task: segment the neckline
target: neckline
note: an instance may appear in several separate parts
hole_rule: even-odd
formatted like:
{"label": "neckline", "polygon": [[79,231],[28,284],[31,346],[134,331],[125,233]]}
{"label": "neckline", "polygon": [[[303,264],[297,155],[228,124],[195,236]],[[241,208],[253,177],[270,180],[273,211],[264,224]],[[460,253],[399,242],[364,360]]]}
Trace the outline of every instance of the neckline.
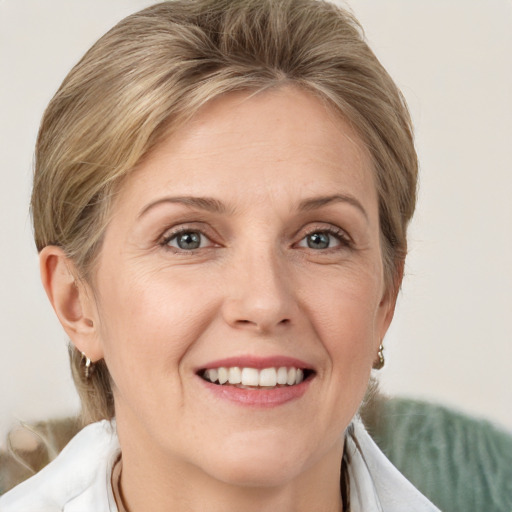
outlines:
{"label": "neckline", "polygon": [[117,508],[117,512],[127,512],[122,495],[120,485],[122,469],[122,458],[120,453],[115,461],[112,469],[111,484],[112,490]]}

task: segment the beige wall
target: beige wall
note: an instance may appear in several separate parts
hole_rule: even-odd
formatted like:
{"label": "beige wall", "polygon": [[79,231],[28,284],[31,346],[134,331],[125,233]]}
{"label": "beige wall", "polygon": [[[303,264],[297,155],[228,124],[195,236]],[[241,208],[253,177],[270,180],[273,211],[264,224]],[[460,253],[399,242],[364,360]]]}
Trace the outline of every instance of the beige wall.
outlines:
{"label": "beige wall", "polygon": [[[413,112],[422,167],[420,202],[411,233],[411,251],[395,321],[386,341],[387,366],[380,374],[385,391],[431,399],[493,420],[512,430],[512,171],[511,167],[512,111],[512,3],[508,0],[416,0],[355,0],[349,3],[361,20],[374,49],[403,90]],[[32,153],[38,123],[44,107],[70,67],[97,37],[121,17],[151,3],[143,0],[0,0],[0,206],[1,263],[0,268],[0,434],[16,419],[31,420],[71,412],[78,406],[67,367],[66,340],[49,307],[38,280],[37,258],[32,244],[28,207]]]}

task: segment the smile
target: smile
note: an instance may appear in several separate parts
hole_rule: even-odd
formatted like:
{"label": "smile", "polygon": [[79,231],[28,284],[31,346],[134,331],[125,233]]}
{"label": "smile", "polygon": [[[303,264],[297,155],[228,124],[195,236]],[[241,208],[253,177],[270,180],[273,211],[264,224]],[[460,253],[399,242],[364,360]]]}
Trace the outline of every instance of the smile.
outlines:
{"label": "smile", "polygon": [[300,384],[313,373],[311,370],[294,367],[271,367],[259,369],[250,367],[223,367],[206,369],[200,372],[200,376],[207,381],[222,386],[233,386],[244,389],[245,388],[253,389],[258,388],[263,388],[267,389],[272,388],[294,386]]}

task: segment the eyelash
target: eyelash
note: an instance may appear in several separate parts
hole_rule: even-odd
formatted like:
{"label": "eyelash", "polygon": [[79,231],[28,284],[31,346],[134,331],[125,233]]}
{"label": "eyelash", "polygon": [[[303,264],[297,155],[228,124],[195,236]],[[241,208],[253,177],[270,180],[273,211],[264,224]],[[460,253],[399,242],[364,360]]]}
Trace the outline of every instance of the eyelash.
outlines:
{"label": "eyelash", "polygon": [[[314,251],[323,252],[330,252],[346,248],[350,248],[354,245],[352,240],[345,231],[339,228],[331,227],[316,227],[307,231],[302,237],[298,243],[300,243],[308,237],[314,234],[326,234],[333,237],[339,242],[339,246],[330,247],[323,249],[318,249],[308,248]],[[215,245],[211,237],[205,234],[203,230],[197,228],[184,226],[176,229],[170,232],[166,232],[162,238],[161,237],[160,245],[166,249],[178,254],[184,254],[182,253],[193,254],[199,250],[208,248],[206,247],[200,247],[196,249],[192,249],[188,250],[170,246],[169,243],[181,235],[187,233],[196,233],[203,237],[204,237],[214,245]]]}
{"label": "eyelash", "polygon": [[170,232],[166,231],[164,235],[161,240],[160,245],[166,249],[178,254],[185,253],[189,254],[193,254],[197,251],[201,249],[205,249],[204,247],[200,247],[196,249],[192,249],[188,250],[170,246],[169,244],[172,240],[177,239],[180,235],[188,233],[196,233],[205,238],[213,244],[211,237],[207,235],[200,229],[192,227],[188,227],[184,226],[176,229]]}
{"label": "eyelash", "polygon": [[350,248],[353,246],[353,242],[346,232],[340,228],[330,227],[316,227],[311,229],[301,238],[300,243],[309,236],[316,234],[325,234],[329,235],[333,237],[339,242],[340,246],[338,247],[330,247],[322,250],[322,252],[339,250],[345,248]]}

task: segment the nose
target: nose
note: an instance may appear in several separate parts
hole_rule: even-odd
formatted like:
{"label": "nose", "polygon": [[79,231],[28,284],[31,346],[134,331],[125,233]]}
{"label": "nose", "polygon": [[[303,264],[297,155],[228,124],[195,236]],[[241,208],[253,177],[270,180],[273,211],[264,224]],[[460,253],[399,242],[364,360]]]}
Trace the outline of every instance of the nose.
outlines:
{"label": "nose", "polygon": [[269,250],[263,255],[261,251],[240,257],[238,261],[230,266],[230,270],[227,274],[224,288],[226,293],[223,305],[223,318],[232,327],[239,329],[245,329],[263,334],[269,334],[284,327],[295,323],[298,317],[299,307],[296,298],[292,274],[285,262]]}

